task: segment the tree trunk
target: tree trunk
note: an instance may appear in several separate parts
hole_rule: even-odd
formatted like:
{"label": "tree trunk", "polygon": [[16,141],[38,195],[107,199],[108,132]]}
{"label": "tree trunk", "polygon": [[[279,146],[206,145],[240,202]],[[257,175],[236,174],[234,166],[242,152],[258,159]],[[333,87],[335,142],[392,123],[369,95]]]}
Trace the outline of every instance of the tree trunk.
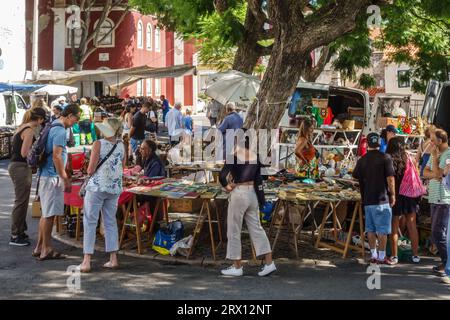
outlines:
{"label": "tree trunk", "polygon": [[233,65],[233,69],[247,74],[252,74],[255,67],[257,63],[259,58],[263,55],[263,48],[258,44],[259,36],[263,29],[263,23],[257,20],[248,5],[245,21],[244,28],[245,29],[243,38],[239,44],[234,60]]}
{"label": "tree trunk", "polygon": [[[245,128],[266,129],[277,128],[286,108],[286,102],[294,90],[299,80],[303,70],[303,62],[307,53],[305,54],[292,53],[292,41],[285,32],[282,32],[278,41],[274,44],[273,53],[270,58],[267,69],[255,102],[249,107],[244,126]],[[259,110],[259,119],[257,119],[257,106]]]}

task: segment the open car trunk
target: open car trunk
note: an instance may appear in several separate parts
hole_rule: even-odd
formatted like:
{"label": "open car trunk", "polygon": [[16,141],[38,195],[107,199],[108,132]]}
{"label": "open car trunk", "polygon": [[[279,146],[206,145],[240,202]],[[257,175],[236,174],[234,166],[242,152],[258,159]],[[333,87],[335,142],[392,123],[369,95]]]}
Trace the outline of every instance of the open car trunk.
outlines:
{"label": "open car trunk", "polygon": [[433,122],[437,126],[444,129],[450,134],[450,83],[443,86],[436,108],[435,118]]}

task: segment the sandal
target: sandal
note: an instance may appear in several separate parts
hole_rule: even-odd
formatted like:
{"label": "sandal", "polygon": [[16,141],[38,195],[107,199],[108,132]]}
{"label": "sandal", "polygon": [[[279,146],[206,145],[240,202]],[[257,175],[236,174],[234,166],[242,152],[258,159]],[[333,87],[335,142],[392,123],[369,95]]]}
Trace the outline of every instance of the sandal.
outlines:
{"label": "sandal", "polygon": [[37,252],[33,251],[32,254],[33,257],[40,257],[41,253],[42,252]]}
{"label": "sandal", "polygon": [[39,257],[38,260],[40,261],[51,260],[55,260],[64,259],[67,257],[59,253],[54,251],[50,251],[47,255],[43,257]]}
{"label": "sandal", "polygon": [[76,268],[76,270],[80,272],[81,273],[90,273],[91,271],[91,269],[90,268],[86,269],[84,269],[80,266],[82,265],[78,265]]}
{"label": "sandal", "polygon": [[109,261],[106,263],[105,263],[102,267],[106,269],[118,269],[119,267],[119,265],[117,265],[113,266],[111,262]]}

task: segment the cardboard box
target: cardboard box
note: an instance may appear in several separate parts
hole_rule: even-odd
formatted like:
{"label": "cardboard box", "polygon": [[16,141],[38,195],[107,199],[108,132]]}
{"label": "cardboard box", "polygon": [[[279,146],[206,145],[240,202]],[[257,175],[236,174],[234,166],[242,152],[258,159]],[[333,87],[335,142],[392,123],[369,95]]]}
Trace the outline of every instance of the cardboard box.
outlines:
{"label": "cardboard box", "polygon": [[192,213],[199,212],[201,209],[202,203],[202,199],[198,198],[199,199],[169,199],[169,206],[168,211],[172,213]]}
{"label": "cardboard box", "polygon": [[343,126],[342,126],[344,130],[354,130],[355,128],[355,120],[344,120]]}
{"label": "cardboard box", "polygon": [[380,128],[384,128],[389,125],[393,125],[394,126],[397,128],[398,124],[398,119],[396,118],[383,117],[379,117],[377,121],[377,127]]}
{"label": "cardboard box", "polygon": [[41,209],[41,204],[39,199],[35,199],[32,204],[32,217],[35,218],[40,218],[42,214]]}
{"label": "cardboard box", "polygon": [[327,109],[328,105],[328,99],[322,99],[312,98],[312,104],[317,107]]}

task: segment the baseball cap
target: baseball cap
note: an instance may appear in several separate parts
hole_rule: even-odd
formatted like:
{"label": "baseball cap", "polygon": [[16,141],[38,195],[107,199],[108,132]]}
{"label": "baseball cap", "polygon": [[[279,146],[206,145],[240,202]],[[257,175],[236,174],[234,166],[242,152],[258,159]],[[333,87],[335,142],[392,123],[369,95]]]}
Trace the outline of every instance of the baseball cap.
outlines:
{"label": "baseball cap", "polygon": [[381,139],[380,135],[378,133],[374,132],[368,134],[367,139],[368,147],[371,148],[376,148],[380,147]]}
{"label": "baseball cap", "polygon": [[397,128],[396,129],[394,125],[389,125],[387,126],[386,126],[385,130],[388,132],[392,132],[396,134],[400,133],[399,132]]}

